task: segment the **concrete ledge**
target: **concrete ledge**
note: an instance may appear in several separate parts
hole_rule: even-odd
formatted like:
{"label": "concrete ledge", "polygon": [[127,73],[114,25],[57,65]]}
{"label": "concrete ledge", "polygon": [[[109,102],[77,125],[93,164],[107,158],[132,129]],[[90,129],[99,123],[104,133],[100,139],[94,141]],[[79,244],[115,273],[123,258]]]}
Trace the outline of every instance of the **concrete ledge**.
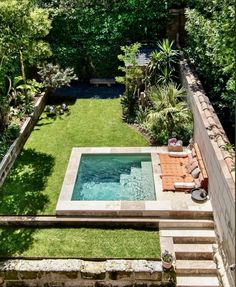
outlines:
{"label": "concrete ledge", "polygon": [[[114,282],[116,286],[137,286],[137,282],[142,285],[139,286],[170,286],[171,280],[166,280],[166,275],[163,270],[161,261],[136,260],[109,260],[97,262],[95,261],[87,261],[76,259],[60,260],[9,260],[0,262],[0,280],[3,287],[12,286],[47,286],[45,284],[49,282],[56,284],[51,286],[113,286]],[[130,285],[124,285],[128,283]]]}
{"label": "concrete ledge", "polygon": [[46,102],[46,94],[42,94],[38,99],[36,103],[34,108],[34,112],[32,116],[27,118],[21,128],[19,136],[12,144],[4,157],[0,163],[0,187],[2,186],[6,178],[9,173],[11,168],[25,143],[33,129],[45,106]]}

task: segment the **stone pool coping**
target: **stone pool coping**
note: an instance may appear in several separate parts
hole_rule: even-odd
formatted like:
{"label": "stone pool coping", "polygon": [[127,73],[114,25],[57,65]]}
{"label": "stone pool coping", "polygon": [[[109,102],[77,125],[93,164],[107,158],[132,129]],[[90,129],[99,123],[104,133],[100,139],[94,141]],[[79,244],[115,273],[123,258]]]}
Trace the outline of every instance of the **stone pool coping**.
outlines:
{"label": "stone pool coping", "polygon": [[[168,147],[103,147],[79,148],[75,147],[72,150],[67,169],[56,208],[56,215],[69,215],[92,216],[150,216],[159,216],[161,213],[168,217],[170,211],[176,211],[180,212],[191,211],[193,212],[198,211],[207,212],[212,211],[210,200],[200,205],[191,200],[191,195],[183,193],[163,192],[162,190],[161,169],[158,153],[168,153]],[[71,201],[74,185],[76,180],[77,172],[82,154],[151,154],[156,200],[148,201]]]}

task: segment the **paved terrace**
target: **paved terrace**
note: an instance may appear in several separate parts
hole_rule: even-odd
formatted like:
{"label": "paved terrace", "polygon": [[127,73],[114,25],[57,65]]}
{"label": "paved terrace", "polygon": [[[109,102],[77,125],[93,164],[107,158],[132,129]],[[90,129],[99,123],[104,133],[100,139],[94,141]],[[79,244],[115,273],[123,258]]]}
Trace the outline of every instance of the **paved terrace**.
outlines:
{"label": "paved terrace", "polygon": [[[196,213],[199,216],[209,216],[212,212],[212,207],[209,200],[201,204],[194,202],[191,198],[191,194],[182,192],[163,192],[161,174],[161,169],[158,154],[163,153],[168,153],[167,147],[129,147],[131,148],[124,147],[120,148],[120,147],[113,148],[107,147],[101,148],[73,148],[66,173],[64,181],[56,209],[56,215],[63,215],[102,216],[138,216],[142,217],[149,216],[158,216],[162,217],[175,216],[179,216],[194,217]],[[151,154],[156,195],[156,200],[152,201],[71,201],[71,199],[81,155],[81,154],[102,154],[113,153],[122,154],[149,153]],[[185,148],[184,152],[189,152],[191,151]]]}

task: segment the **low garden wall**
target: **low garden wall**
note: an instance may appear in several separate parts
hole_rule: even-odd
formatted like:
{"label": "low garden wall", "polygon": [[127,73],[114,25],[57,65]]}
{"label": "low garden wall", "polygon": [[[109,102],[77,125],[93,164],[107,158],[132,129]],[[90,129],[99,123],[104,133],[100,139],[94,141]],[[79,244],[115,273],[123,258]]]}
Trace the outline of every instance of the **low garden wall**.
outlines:
{"label": "low garden wall", "polygon": [[193,113],[194,119],[194,140],[199,146],[207,171],[209,180],[208,187],[208,191],[211,201],[213,209],[214,219],[216,226],[216,231],[218,235],[219,243],[227,273],[227,276],[232,285],[235,286],[234,272],[230,271],[229,265],[233,264],[235,260],[235,175],[233,169],[233,162],[232,155],[224,149],[225,145],[229,142],[215,112],[209,100],[206,96],[200,81],[190,68],[185,59],[180,62],[180,73],[183,86],[186,88],[188,101]]}
{"label": "low garden wall", "polygon": [[17,157],[29,136],[42,112],[45,106],[46,102],[46,94],[42,94],[37,100],[37,101],[34,107],[34,111],[32,116],[27,118],[22,127],[21,128],[19,136],[13,143],[10,147],[8,151],[0,163],[0,187],[2,186],[7,176]]}
{"label": "low garden wall", "polygon": [[91,261],[87,261],[76,259],[71,259],[63,260],[56,259],[52,260],[9,260],[0,262],[0,284],[2,287],[13,286],[58,286],[56,287],[62,286],[99,287],[110,287],[114,286],[118,287],[139,286],[145,287],[170,286],[174,286],[176,285],[172,282],[176,280],[172,277],[171,272],[163,272],[162,263],[159,261],[135,260],[121,260]]}

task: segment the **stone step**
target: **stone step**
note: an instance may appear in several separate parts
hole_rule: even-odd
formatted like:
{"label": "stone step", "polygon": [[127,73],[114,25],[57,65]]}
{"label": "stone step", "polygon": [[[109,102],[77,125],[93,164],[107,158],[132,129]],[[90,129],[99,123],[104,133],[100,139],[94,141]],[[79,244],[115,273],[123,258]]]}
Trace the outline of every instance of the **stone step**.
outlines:
{"label": "stone step", "polygon": [[209,276],[177,276],[176,280],[177,282],[176,287],[218,287],[220,286],[219,281],[216,275],[211,275],[213,276],[207,275]]}
{"label": "stone step", "polygon": [[213,220],[201,219],[196,220],[194,219],[168,219],[160,221],[159,227],[162,228],[175,228],[177,225],[178,227],[179,228],[210,228],[214,228],[214,222]]}
{"label": "stone step", "polygon": [[212,261],[214,260],[176,260],[176,273],[179,274],[215,274],[217,273],[216,264]]}
{"label": "stone step", "polygon": [[141,168],[139,168],[131,167],[131,170],[130,175],[132,178],[136,178],[137,180],[141,182],[141,174],[142,176]]}
{"label": "stone step", "polygon": [[124,186],[129,183],[130,179],[130,174],[121,174],[120,177],[120,182],[121,186]]}
{"label": "stone step", "polygon": [[144,195],[144,199],[146,198],[149,200],[155,200],[155,192],[154,194],[155,189],[154,184],[152,168],[152,163],[150,162],[141,162],[141,166],[142,180],[141,179],[142,184],[142,188]]}
{"label": "stone step", "polygon": [[174,244],[174,248],[176,259],[206,259],[210,260],[213,259],[213,253],[212,244]]}
{"label": "stone step", "polygon": [[189,229],[177,229],[171,228],[173,229],[166,229],[160,230],[160,236],[169,236],[173,237],[173,242],[176,243],[215,243],[215,234],[214,230],[208,229],[193,229],[195,230]]}

